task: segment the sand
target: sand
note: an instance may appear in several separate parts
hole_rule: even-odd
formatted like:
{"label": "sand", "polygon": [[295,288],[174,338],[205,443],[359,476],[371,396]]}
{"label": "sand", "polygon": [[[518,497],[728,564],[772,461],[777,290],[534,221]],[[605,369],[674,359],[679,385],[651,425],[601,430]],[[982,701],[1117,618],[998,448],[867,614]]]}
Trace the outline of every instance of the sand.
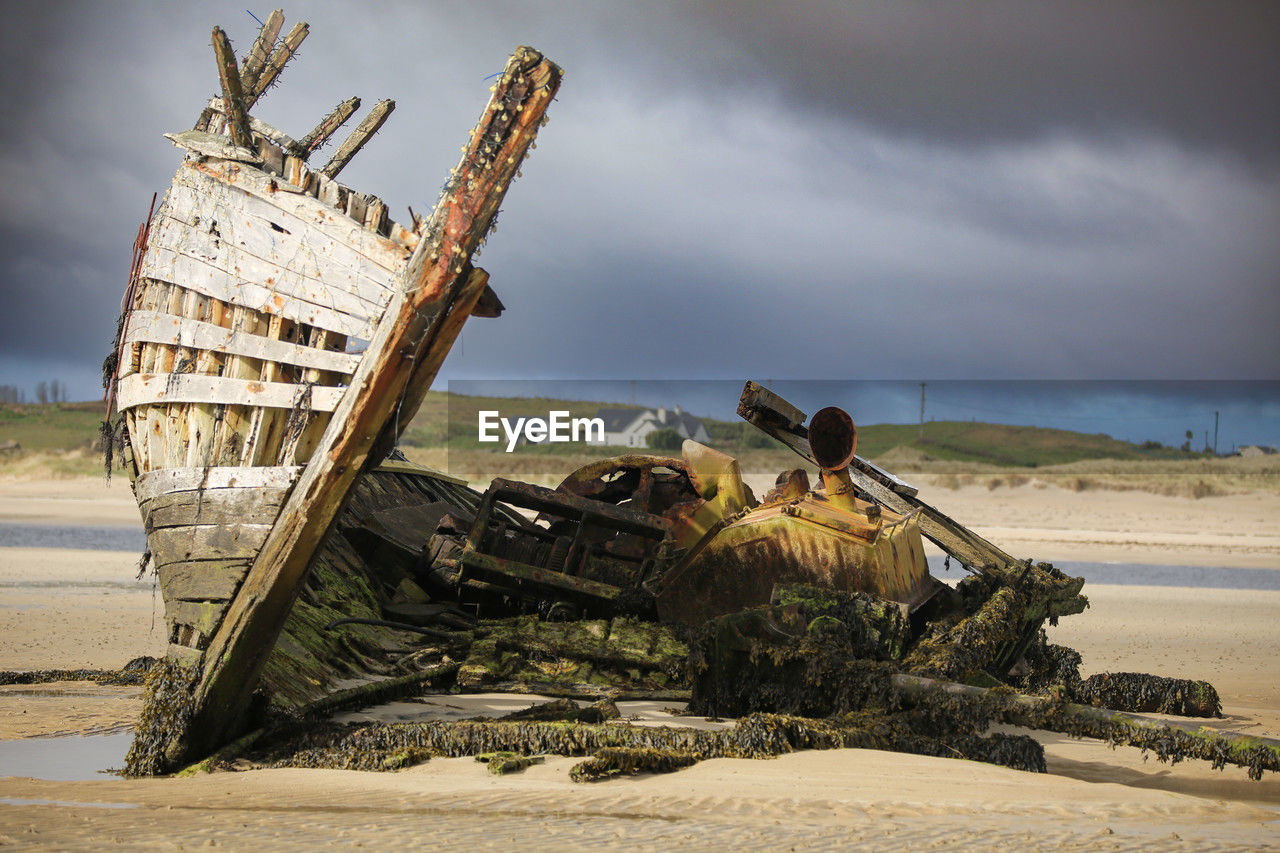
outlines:
{"label": "sand", "polygon": [[[73,849],[117,845],[156,847],[259,846],[493,847],[552,843],[567,849],[604,846],[643,849],[844,849],[855,845],[897,849],[954,845],[1042,849],[1227,849],[1280,847],[1280,777],[1251,783],[1239,767],[1217,772],[1198,762],[1165,766],[1134,751],[1043,733],[1050,773],[1030,774],[964,761],[859,750],[799,753],[768,761],[712,760],[674,774],[578,785],[567,778],[574,759],[554,758],[517,775],[498,778],[470,759],[440,759],[394,774],[262,769],[171,780],[97,779],[72,783],[0,777],[0,843]],[[1086,493],[1027,487],[929,491],[936,503],[1016,554],[1046,559],[1280,568],[1280,495],[1256,494],[1190,500],[1127,492]],[[1051,637],[1082,652],[1085,672],[1135,670],[1210,679],[1222,694],[1226,717],[1213,725],[1280,737],[1280,592],[1089,585],[1091,608],[1051,629]],[[0,669],[117,667],[136,655],[163,653],[158,600],[149,581],[135,581],[137,554],[0,547]],[[117,730],[136,716],[140,691],[82,683],[0,688],[0,739]],[[99,481],[0,483],[0,522],[138,525],[136,508],[123,482],[104,488]],[[417,714],[427,706],[406,704],[379,714]],[[527,698],[482,697],[476,702],[525,703]],[[638,709],[661,723],[662,707]]]}

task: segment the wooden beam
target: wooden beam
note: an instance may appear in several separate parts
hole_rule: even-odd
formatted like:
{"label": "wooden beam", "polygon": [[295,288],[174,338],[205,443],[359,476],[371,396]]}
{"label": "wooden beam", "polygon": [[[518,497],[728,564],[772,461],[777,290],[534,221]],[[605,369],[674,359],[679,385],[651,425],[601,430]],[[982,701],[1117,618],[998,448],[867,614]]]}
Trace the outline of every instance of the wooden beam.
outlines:
{"label": "wooden beam", "polygon": [[[336,387],[313,386],[191,373],[135,373],[121,379],[117,406],[121,411],[138,406],[183,403],[238,405],[289,410],[295,408],[304,397],[310,396],[310,411],[327,412],[335,409],[345,389]],[[159,467],[181,467],[180,463]]]}
{"label": "wooden beam", "polygon": [[287,341],[275,340],[265,336],[249,334],[216,324],[156,312],[139,310],[132,313],[125,339],[126,343],[144,342],[187,347],[220,354],[244,356],[302,367],[353,374],[360,360],[358,355],[324,350]]}
{"label": "wooden beam", "polygon": [[247,110],[252,108],[268,88],[272,85],[308,34],[310,26],[304,22],[299,22],[290,31],[272,53],[253,87],[245,92],[245,106]]}
{"label": "wooden beam", "polygon": [[241,72],[241,86],[243,91],[252,91],[256,84],[264,68],[284,22],[284,16],[281,8],[272,11],[259,33],[249,53],[246,57]]}
{"label": "wooden beam", "polygon": [[320,170],[322,174],[334,180],[341,171],[385,122],[395,107],[395,101],[388,99],[384,99],[374,106],[368,114],[344,141],[328,163]]}
{"label": "wooden beam", "polygon": [[450,298],[458,308],[448,313],[437,326],[432,329],[422,362],[414,366],[408,382],[401,396],[396,415],[385,423],[379,436],[370,451],[371,464],[377,464],[386,458],[396,446],[400,436],[410,423],[424,399],[443,361],[450,351],[468,317],[474,315],[477,306],[488,285],[489,275],[485,270],[468,266],[466,273],[457,277],[456,293]]}
{"label": "wooden beam", "polygon": [[305,160],[316,150],[326,143],[329,137],[341,127],[360,106],[362,100],[358,97],[352,97],[341,103],[298,143],[293,153]]}
{"label": "wooden beam", "polygon": [[247,115],[247,108],[241,84],[241,79],[235,56],[225,32],[219,27],[214,26],[212,33],[213,44],[217,61],[225,108],[232,140],[237,145],[250,150],[253,146],[252,136],[249,126]]}
{"label": "wooden beam", "polygon": [[235,466],[159,469],[141,474],[134,484],[136,497],[140,504],[180,491],[204,492],[210,490],[233,488],[267,490],[288,489],[293,483],[301,471],[291,466],[263,468],[243,468]]}
{"label": "wooden beam", "polygon": [[513,55],[434,215],[431,235],[419,243],[405,270],[401,288],[387,310],[350,385],[207,650],[202,675],[194,695],[193,715],[185,733],[166,750],[169,766],[180,766],[230,740],[238,733],[257,681],[318,549],[340,511],[379,434],[399,408],[402,423],[414,414],[399,407],[410,382],[427,385],[462,324],[452,315],[469,316],[483,288],[484,277],[469,273],[470,258],[486,234],[557,90],[562,71],[532,48],[522,47]]}

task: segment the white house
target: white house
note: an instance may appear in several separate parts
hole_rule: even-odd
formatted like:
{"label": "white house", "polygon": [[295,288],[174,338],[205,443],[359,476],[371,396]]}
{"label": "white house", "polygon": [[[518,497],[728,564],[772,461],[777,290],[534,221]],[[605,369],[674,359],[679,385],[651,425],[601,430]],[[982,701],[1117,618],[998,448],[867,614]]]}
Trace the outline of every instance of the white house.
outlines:
{"label": "white house", "polygon": [[604,422],[604,440],[593,444],[647,448],[646,438],[651,432],[666,428],[675,430],[682,438],[691,439],[706,444],[710,444],[710,437],[705,427],[699,419],[683,411],[677,406],[670,410],[663,407],[656,409],[616,408],[600,408],[595,416]]}

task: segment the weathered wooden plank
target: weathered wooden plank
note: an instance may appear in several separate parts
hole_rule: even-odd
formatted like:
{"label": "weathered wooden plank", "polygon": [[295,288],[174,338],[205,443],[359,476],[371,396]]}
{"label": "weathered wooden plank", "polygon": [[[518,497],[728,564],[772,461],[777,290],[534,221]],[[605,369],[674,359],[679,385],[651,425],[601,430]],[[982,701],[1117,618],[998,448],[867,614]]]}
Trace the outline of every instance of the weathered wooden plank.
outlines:
{"label": "weathered wooden plank", "polygon": [[[218,187],[215,183],[190,181],[184,174],[181,182],[176,180],[168,201],[157,212],[150,245],[176,247],[201,236],[220,243],[230,243],[248,254],[272,264],[287,266],[291,272],[344,291],[374,305],[387,305],[388,292],[396,285],[396,276],[407,258],[403,253],[392,269],[367,257],[355,248],[333,240],[332,228],[305,222],[256,197]],[[340,231],[350,228],[344,222]],[[197,232],[189,237],[184,231]]]}
{"label": "weathered wooden plank", "polygon": [[305,160],[316,150],[322,146],[350,117],[361,104],[361,99],[357,97],[352,97],[341,103],[330,113],[309,133],[300,140],[297,155]]}
{"label": "weathered wooden plank", "polygon": [[561,70],[533,49],[521,47],[512,57],[433,217],[432,239],[420,242],[404,274],[403,289],[391,303],[311,462],[307,465],[209,646],[186,736],[166,754],[170,764],[206,752],[236,732],[266,660],[317,551],[411,378],[429,386],[430,379],[413,373],[437,362],[452,344],[450,314],[469,315],[482,290],[469,286],[480,278],[467,274],[471,256],[485,235],[560,83]]}
{"label": "weathered wooden plank", "polygon": [[[378,294],[393,287],[408,258],[408,253],[401,247],[382,238],[374,242],[357,238],[347,239],[353,233],[353,223],[339,216],[339,212],[317,199],[308,201],[333,219],[305,218],[275,202],[296,199],[296,193],[277,192],[270,200],[203,178],[198,172],[187,170],[178,173],[164,203],[157,212],[158,217],[170,219],[207,232],[215,222],[220,236],[265,259],[284,260],[292,266],[296,257],[322,260],[326,269],[334,268],[369,284],[358,285],[352,292],[370,301],[386,301]],[[222,229],[222,223],[231,223],[227,230]],[[325,179],[316,176],[317,185]]]}
{"label": "weathered wooden plank", "polygon": [[272,85],[308,34],[309,26],[304,22],[298,22],[290,31],[271,54],[253,87],[245,93],[246,109],[251,108],[268,88]]}
{"label": "weathered wooden plank", "polygon": [[[247,426],[250,415],[255,410],[243,405],[224,405],[222,409],[223,417],[210,455],[209,464],[217,466],[243,464],[242,446],[243,442],[243,431]],[[266,315],[241,306],[233,306],[231,324],[233,330],[248,334],[262,335],[268,328],[270,318]],[[261,360],[245,356],[234,355],[228,357],[224,367],[223,376],[236,379],[255,379],[261,376]]]}
{"label": "weathered wooden plank", "polygon": [[[187,632],[177,631],[179,640],[187,640],[180,644],[195,643],[199,646],[205,646],[228,608],[228,602],[166,601],[166,619],[175,626],[184,626],[191,630]],[[193,637],[190,632],[195,632]]]}
{"label": "weathered wooden plank", "polygon": [[230,520],[239,523],[272,525],[288,492],[288,486],[270,487],[239,487],[211,488],[171,492],[143,502],[140,508],[147,528],[151,530],[200,524],[215,524]]}
{"label": "weathered wooden plank", "polygon": [[240,559],[184,561],[167,565],[157,572],[162,595],[167,606],[170,602],[183,601],[229,601],[232,597],[248,570],[251,561],[247,558]]}
{"label": "weathered wooden plank", "polygon": [[268,16],[244,61],[241,72],[241,87],[243,91],[254,91],[284,22],[284,16],[281,9],[276,9]]}
{"label": "weathered wooden plank", "polygon": [[247,112],[238,63],[225,32],[220,27],[214,26],[212,33],[213,44],[223,93],[224,111],[227,116],[231,138],[234,144],[251,149],[253,142],[248,123]]}
{"label": "weathered wooden plank", "polygon": [[206,491],[231,488],[256,489],[287,489],[292,486],[300,472],[300,468],[292,466],[262,467],[254,468],[231,466],[216,467],[174,468],[151,471],[140,475],[133,485],[136,498],[140,504],[170,493],[188,491]]}
{"label": "weathered wooden plank", "polygon": [[[151,406],[146,409],[147,453],[140,463],[141,471],[165,467],[170,445],[177,440],[168,433],[169,411],[166,400],[164,404]],[[157,302],[163,309],[173,314],[181,314],[187,291],[180,287],[172,285],[157,291]],[[174,369],[176,357],[179,348],[160,345],[155,348],[155,367],[158,372],[169,373]]]}
{"label": "weathered wooden plank", "polygon": [[313,411],[331,412],[335,409],[345,389],[341,387],[306,386],[280,382],[276,383],[192,374],[133,374],[121,380],[117,408],[122,411],[135,406],[176,403],[236,404],[272,408],[293,409],[304,393],[310,394],[310,405]]}
{"label": "weathered wooden plank", "polygon": [[[279,455],[273,460],[278,464],[298,464],[307,461],[322,437],[329,420],[328,416],[304,404],[296,407],[291,413],[279,449]],[[324,330],[316,330],[308,343],[312,346],[332,351],[345,348],[346,338]],[[303,382],[330,386],[338,384],[339,377],[321,370],[309,369],[303,373]]]}
{"label": "weathered wooden plank", "polygon": [[[188,414],[188,429],[187,456],[182,462],[183,468],[212,463],[211,453],[222,407],[215,404],[194,404]],[[216,324],[224,321],[229,323],[230,317],[226,304],[200,295],[199,300],[201,309],[198,320],[186,322],[198,322],[211,328],[224,328]],[[191,348],[196,353],[195,372],[202,375],[221,375],[226,354],[212,350],[200,348]]]}
{"label": "weathered wooden plank", "polygon": [[340,183],[329,179],[321,175],[318,199],[336,210],[345,211],[351,190]]}
{"label": "weathered wooden plank", "polygon": [[261,170],[230,162],[185,160],[180,166],[174,178],[175,185],[192,187],[214,198],[225,200],[233,208],[245,208],[240,192],[269,203],[272,217],[284,216],[292,219],[270,219],[291,232],[304,225],[320,229],[319,236],[347,247],[393,274],[400,274],[409,255],[402,247],[386,238],[367,230],[324,203],[303,193],[297,188]]}
{"label": "weathered wooden plank", "polygon": [[363,224],[365,213],[368,207],[369,197],[363,194],[359,193],[353,191],[347,195],[345,212],[350,218],[359,223]]}
{"label": "weathered wooden plank", "polygon": [[176,146],[206,157],[213,157],[228,161],[241,162],[257,165],[263,162],[262,157],[254,151],[236,144],[224,136],[195,130],[189,130],[179,133],[167,133],[163,135]]}
{"label": "weathered wooden plank", "polygon": [[[291,154],[286,154],[282,176],[299,190],[313,196],[317,195],[318,189],[318,175],[307,168],[307,164],[303,159]],[[317,192],[311,191],[314,186]]]}
{"label": "weathered wooden plank", "polygon": [[148,254],[154,249],[167,249],[216,266],[229,277],[269,286],[282,293],[359,318],[379,314],[389,299],[391,290],[387,275],[380,270],[375,278],[336,263],[289,235],[273,235],[281,238],[274,241],[271,228],[234,214],[211,217],[209,210],[179,218],[165,213],[156,217],[153,227],[153,241]]}
{"label": "weathered wooden plank", "polygon": [[281,147],[266,139],[259,138],[257,151],[263,162],[260,167],[263,171],[278,176],[282,170],[285,153]]}
{"label": "weathered wooden plank", "polygon": [[369,113],[343,142],[330,160],[321,171],[325,176],[334,179],[386,121],[395,108],[395,100],[385,99],[376,104]]}
{"label": "weathered wooden plank", "polygon": [[[185,405],[175,405],[173,400],[168,402],[165,423],[166,448],[162,467],[180,467],[186,464],[189,436],[188,427],[190,407]],[[184,347],[174,347],[175,359],[174,374],[185,375],[194,373],[196,357],[191,349]],[[193,291],[183,291],[181,313],[185,317],[198,317],[200,294]]]}
{"label": "weathered wooden plank", "polygon": [[159,569],[176,562],[197,559],[252,559],[257,555],[272,525],[264,524],[250,525],[244,524],[222,525],[196,525],[185,527],[164,528],[153,531],[147,536],[154,563]]}
{"label": "weathered wooden plank", "polygon": [[238,355],[346,374],[354,373],[359,361],[359,355],[331,351],[236,331],[227,327],[149,311],[140,311],[132,313],[126,342],[151,342],[191,347],[231,355]]}
{"label": "weathered wooden plank", "polygon": [[164,247],[152,246],[142,264],[143,273],[150,279],[179,282],[184,287],[195,290],[217,299],[267,314],[279,315],[300,323],[328,328],[357,337],[367,338],[376,323],[376,317],[362,318],[309,302],[295,295],[283,294],[271,288],[233,276],[217,265],[179,253]]}
{"label": "weathered wooden plank", "polygon": [[384,235],[389,235],[389,220],[386,203],[376,197],[371,199],[366,210],[363,222],[366,228]]}
{"label": "weathered wooden plank", "polygon": [[200,664],[203,653],[200,649],[172,642],[167,647],[167,657],[182,666],[192,669]]}
{"label": "weathered wooden plank", "polygon": [[[313,382],[305,375],[311,371],[304,371],[303,381],[299,383],[301,390],[289,412],[272,409],[260,409],[255,415],[255,424],[251,431],[254,441],[246,444],[244,457],[247,464],[260,465],[279,464],[278,452],[286,425],[303,416],[302,412],[312,412]],[[265,360],[262,366],[261,379],[268,382],[277,380],[282,372],[279,364]],[[279,318],[271,318],[267,336],[278,341],[285,332],[285,322]],[[337,385],[337,381],[322,383],[326,385]],[[301,343],[312,345],[309,340]]]}

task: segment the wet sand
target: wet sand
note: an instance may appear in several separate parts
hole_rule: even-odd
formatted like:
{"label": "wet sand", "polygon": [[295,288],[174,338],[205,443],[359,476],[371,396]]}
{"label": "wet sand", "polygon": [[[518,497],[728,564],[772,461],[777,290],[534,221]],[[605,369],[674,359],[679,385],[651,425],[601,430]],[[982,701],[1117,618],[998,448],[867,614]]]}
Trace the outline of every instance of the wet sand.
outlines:
{"label": "wet sand", "polygon": [[[857,750],[800,753],[766,761],[713,760],[673,774],[576,785],[567,778],[575,759],[553,758],[520,774],[495,778],[471,759],[440,759],[397,773],[265,769],[172,780],[54,782],[0,777],[0,844],[81,848],[115,845],[159,847],[290,845],[501,847],[553,842],[562,847],[809,849],[1016,845],[1026,849],[1230,849],[1280,846],[1280,777],[1251,783],[1239,767],[1218,772],[1199,762],[1166,766],[1133,750],[1043,733],[1050,773],[1030,774],[964,761]],[[1075,494],[1064,490],[1021,488],[930,490],[929,497],[1015,554],[1047,559],[1097,560],[1104,553],[1124,561],[1280,568],[1280,495],[1244,495],[1195,500],[1130,493]],[[1212,680],[1221,692],[1227,717],[1213,725],[1280,737],[1280,592],[1090,585],[1091,608],[1051,629],[1051,638],[1082,652],[1085,672],[1135,670]],[[163,653],[158,601],[149,581],[135,581],[136,554],[4,547],[0,557],[0,669],[117,667],[136,655]],[[137,714],[139,690],[76,683],[0,688],[0,738],[116,729]],[[138,524],[126,485],[0,483],[0,521]]]}

